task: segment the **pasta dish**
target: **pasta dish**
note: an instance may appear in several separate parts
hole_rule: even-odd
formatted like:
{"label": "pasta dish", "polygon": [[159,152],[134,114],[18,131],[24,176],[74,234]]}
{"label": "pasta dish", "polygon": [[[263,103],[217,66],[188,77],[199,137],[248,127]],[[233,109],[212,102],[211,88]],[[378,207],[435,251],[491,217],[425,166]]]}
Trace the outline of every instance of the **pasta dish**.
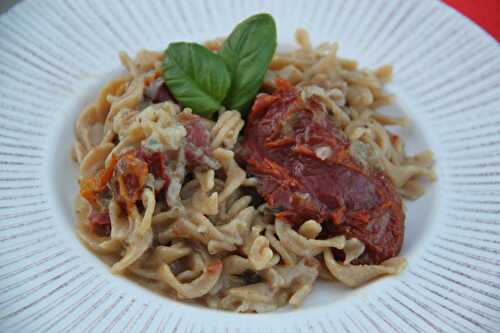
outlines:
{"label": "pasta dish", "polygon": [[393,96],[384,91],[384,85],[391,80],[392,66],[386,65],[374,70],[358,68],[357,61],[337,57],[337,43],[325,43],[313,48],[304,29],[296,32],[297,48],[289,52],[276,52],[276,27],[270,14],[258,14],[240,23],[227,38],[216,39],[201,45],[193,43],[171,43],[165,52],[142,50],[133,59],[122,52],[119,57],[127,73],[107,82],[94,101],[81,112],[76,123],[72,157],[79,165],[79,193],[75,200],[77,235],[88,248],[109,264],[113,273],[122,274],[151,289],[178,299],[196,301],[209,307],[242,312],[269,312],[288,304],[299,306],[311,291],[316,280],[321,279],[356,287],[382,275],[397,274],[405,268],[406,260],[399,255],[403,243],[405,214],[403,199],[414,200],[425,193],[423,180],[435,180],[432,151],[425,151],[413,156],[406,155],[402,138],[388,130],[387,126],[408,126],[408,119],[389,117],[377,111],[378,107],[392,103]]}

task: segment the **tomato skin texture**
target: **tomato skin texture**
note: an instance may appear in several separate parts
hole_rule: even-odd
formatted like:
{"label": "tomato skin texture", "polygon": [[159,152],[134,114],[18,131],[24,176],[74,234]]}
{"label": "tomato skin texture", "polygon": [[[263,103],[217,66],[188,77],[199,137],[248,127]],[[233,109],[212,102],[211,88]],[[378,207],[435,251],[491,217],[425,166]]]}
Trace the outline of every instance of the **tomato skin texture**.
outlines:
{"label": "tomato skin texture", "polygon": [[[403,241],[405,216],[401,199],[394,186],[385,173],[374,169],[366,170],[359,166],[350,152],[350,142],[334,124],[333,119],[314,97],[303,102],[297,90],[285,82],[278,82],[278,89],[273,95],[259,94],[249,116],[244,139],[238,152],[238,159],[245,164],[248,172],[256,176],[259,180],[257,190],[264,198],[270,207],[277,211],[276,217],[297,226],[309,219],[313,219],[323,224],[322,238],[340,235],[361,240],[366,245],[366,252],[354,263],[363,264],[377,264],[399,253]],[[318,154],[322,149],[326,154]]]}

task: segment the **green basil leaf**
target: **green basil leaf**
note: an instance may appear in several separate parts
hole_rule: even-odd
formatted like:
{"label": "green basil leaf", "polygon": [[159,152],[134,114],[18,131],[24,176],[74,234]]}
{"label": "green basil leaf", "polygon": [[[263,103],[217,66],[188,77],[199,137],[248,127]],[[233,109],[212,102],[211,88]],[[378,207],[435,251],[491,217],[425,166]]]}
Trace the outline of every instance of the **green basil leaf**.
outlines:
{"label": "green basil leaf", "polygon": [[221,107],[221,103],[225,98],[231,83],[230,74],[223,60],[216,54],[210,51],[203,46],[195,43],[178,42],[170,44],[165,52],[165,59],[163,64],[162,75],[164,80],[170,91],[180,103],[187,107],[191,108],[193,112],[205,116],[209,116]]}
{"label": "green basil leaf", "polygon": [[262,83],[270,62],[275,52],[277,43],[276,25],[272,16],[268,14],[258,14],[248,18],[236,26],[236,27],[223,44],[219,54],[224,60],[231,74],[231,81],[232,83],[224,103],[227,108],[244,111],[257,93]]}

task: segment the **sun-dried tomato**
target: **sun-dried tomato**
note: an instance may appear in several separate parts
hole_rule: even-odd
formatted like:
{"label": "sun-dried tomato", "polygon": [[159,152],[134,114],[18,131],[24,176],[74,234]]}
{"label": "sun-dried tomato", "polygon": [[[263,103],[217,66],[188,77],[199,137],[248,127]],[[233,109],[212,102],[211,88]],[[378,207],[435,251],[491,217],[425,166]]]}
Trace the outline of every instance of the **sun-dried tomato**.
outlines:
{"label": "sun-dried tomato", "polygon": [[366,252],[357,263],[378,263],[399,253],[403,239],[405,217],[401,199],[392,183],[385,173],[371,169],[367,171],[358,164],[350,152],[350,142],[337,127],[326,109],[313,99],[305,101],[301,99],[299,92],[285,81],[281,80],[277,82],[278,90],[272,95],[262,94],[257,97],[249,117],[242,146],[237,155],[239,160],[246,164],[247,171],[257,176],[258,182],[257,190],[265,199],[271,208],[278,211],[277,217],[295,225],[299,225],[309,219],[313,219],[323,224],[323,236],[344,235],[357,238],[365,244]]}

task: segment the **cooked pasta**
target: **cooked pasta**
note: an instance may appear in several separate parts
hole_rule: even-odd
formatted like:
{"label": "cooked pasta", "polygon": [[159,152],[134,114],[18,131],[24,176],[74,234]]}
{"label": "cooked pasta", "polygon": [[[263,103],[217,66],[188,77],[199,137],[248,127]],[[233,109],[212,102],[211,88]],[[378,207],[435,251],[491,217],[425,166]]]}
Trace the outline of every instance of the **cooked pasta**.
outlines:
{"label": "cooked pasta", "polygon": [[[329,235],[324,222],[308,218],[298,225],[292,225],[259,197],[255,189],[260,180],[247,172],[239,160],[237,152],[245,121],[239,111],[221,109],[216,120],[202,118],[171,98],[159,99],[159,90],[164,89],[160,71],[164,54],[143,50],[133,59],[121,52],[120,59],[127,72],[104,86],[93,103],[84,109],[77,120],[72,156],[79,165],[80,192],[75,202],[78,236],[87,247],[108,262],[114,274],[125,274],[147,286],[178,298],[195,300],[211,307],[242,312],[268,312],[287,304],[299,306],[311,291],[316,280],[322,278],[355,287],[382,275],[399,273],[406,265],[404,257],[394,257],[377,264],[366,264],[361,260],[368,246],[360,239],[347,235]],[[420,179],[435,180],[430,150],[411,156],[406,155],[403,141],[385,127],[390,125],[408,126],[408,119],[389,117],[378,112],[377,107],[391,103],[393,97],[384,91],[384,84],[391,80],[392,66],[384,66],[375,70],[359,69],[356,61],[337,57],[337,43],[325,43],[313,48],[306,32],[300,29],[295,36],[299,45],[295,51],[274,54],[262,89],[269,92],[277,88],[276,78],[285,79],[298,90],[302,101],[314,100],[327,112],[350,144],[349,152],[361,170],[372,168],[386,173],[401,196],[414,200],[425,192]],[[328,146],[319,146],[313,152],[318,160],[326,162],[335,152]],[[207,42],[209,49],[216,52],[224,39]]]}

